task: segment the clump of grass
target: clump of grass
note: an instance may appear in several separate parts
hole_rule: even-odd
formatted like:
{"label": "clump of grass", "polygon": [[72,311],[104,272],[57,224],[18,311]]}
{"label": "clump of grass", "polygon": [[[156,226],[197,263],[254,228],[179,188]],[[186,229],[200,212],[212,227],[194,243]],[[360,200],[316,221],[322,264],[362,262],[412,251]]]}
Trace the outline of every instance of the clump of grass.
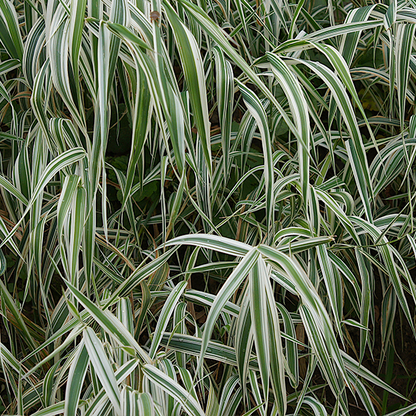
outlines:
{"label": "clump of grass", "polygon": [[[395,335],[395,322],[414,335],[415,195],[414,41],[416,12],[413,3],[298,2],[211,1],[193,2],[51,0],[27,2],[0,0],[0,112],[1,116],[0,285],[2,319],[0,353],[3,413],[10,415],[175,415],[216,415],[355,414],[358,405],[367,414],[403,415],[416,409],[415,403],[388,383],[400,354]],[[401,408],[394,413],[388,398],[399,397]],[[369,359],[378,361],[378,371],[367,370]],[[386,381],[377,375],[385,367]]]}

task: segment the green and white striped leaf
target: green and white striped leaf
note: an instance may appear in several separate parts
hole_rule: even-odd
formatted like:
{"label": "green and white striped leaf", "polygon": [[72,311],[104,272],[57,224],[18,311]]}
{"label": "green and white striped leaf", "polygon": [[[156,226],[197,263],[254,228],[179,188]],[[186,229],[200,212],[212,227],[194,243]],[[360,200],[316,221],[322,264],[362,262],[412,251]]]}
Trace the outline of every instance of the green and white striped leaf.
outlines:
{"label": "green and white striped leaf", "polygon": [[206,165],[209,173],[212,174],[212,166],[210,142],[210,127],[208,115],[208,105],[206,99],[206,92],[205,75],[202,60],[197,42],[192,34],[180,20],[170,4],[168,2],[164,2],[165,11],[169,22],[172,28],[183,66],[184,74],[187,84],[196,126],[201,140]]}
{"label": "green and white striped leaf", "polygon": [[240,82],[236,80],[243,97],[246,105],[251,114],[256,121],[258,127],[262,138],[262,144],[264,160],[264,177],[266,200],[266,221],[268,233],[268,240],[270,242],[273,234],[274,216],[274,177],[272,157],[272,147],[270,134],[268,126],[267,115],[262,104],[257,96],[253,92]]}
{"label": "green and white striped leaf", "polygon": [[85,347],[88,353],[88,357],[109,399],[114,407],[116,414],[121,412],[120,393],[115,376],[107,357],[103,346],[100,340],[91,328],[86,328],[83,333],[83,338],[85,342]]}
{"label": "green and white striped leaf", "polygon": [[85,378],[89,362],[89,353],[83,341],[78,346],[77,352],[71,365],[68,377],[68,388],[66,389],[64,416],[76,416],[78,409],[81,392]]}
{"label": "green and white striped leaf", "polygon": [[74,296],[84,307],[109,335],[114,336],[121,344],[123,346],[127,348],[131,348],[131,351],[136,351],[145,362],[150,362],[150,358],[146,352],[139,345],[132,335],[127,329],[112,313],[107,310],[103,310],[91,301],[77,289],[68,282],[66,282],[69,289]]}
{"label": "green and white striped leaf", "polygon": [[204,416],[205,414],[199,403],[197,401],[192,395],[171,378],[151,364],[146,364],[143,368],[144,374],[148,377],[150,381],[161,388],[172,397],[179,402],[188,415],[193,416]]}
{"label": "green and white striped leaf", "polygon": [[169,320],[173,313],[176,305],[183,293],[186,288],[188,281],[181,281],[171,292],[168,297],[161,311],[153,337],[149,352],[149,356],[154,359],[162,337],[167,327]]}

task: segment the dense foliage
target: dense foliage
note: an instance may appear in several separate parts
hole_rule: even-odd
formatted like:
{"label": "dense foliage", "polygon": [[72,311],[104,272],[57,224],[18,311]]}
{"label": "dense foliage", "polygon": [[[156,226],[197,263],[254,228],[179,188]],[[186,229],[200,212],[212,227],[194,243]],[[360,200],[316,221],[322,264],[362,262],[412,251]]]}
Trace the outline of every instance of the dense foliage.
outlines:
{"label": "dense foliage", "polygon": [[[413,1],[366,1],[209,0],[0,0],[0,103],[1,129],[0,269],[1,319],[0,368],[2,408],[7,415],[248,415],[405,414],[416,409],[411,398],[415,386],[397,392],[389,383],[403,356],[414,350],[416,286],[414,282],[416,243],[414,211],[416,183],[415,51],[416,5]],[[399,333],[411,334],[406,352]]]}

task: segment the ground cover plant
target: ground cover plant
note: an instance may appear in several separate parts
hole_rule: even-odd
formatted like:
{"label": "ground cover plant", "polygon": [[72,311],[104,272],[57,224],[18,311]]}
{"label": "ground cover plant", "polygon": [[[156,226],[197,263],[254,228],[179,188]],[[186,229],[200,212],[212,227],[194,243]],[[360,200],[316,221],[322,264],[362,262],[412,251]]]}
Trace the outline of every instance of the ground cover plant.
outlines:
{"label": "ground cover plant", "polygon": [[415,167],[416,145],[415,88],[415,44],[416,4],[412,1],[377,1],[192,0],[0,0],[0,239],[0,351],[1,411],[8,415],[290,415],[401,415],[415,413],[415,255]]}

